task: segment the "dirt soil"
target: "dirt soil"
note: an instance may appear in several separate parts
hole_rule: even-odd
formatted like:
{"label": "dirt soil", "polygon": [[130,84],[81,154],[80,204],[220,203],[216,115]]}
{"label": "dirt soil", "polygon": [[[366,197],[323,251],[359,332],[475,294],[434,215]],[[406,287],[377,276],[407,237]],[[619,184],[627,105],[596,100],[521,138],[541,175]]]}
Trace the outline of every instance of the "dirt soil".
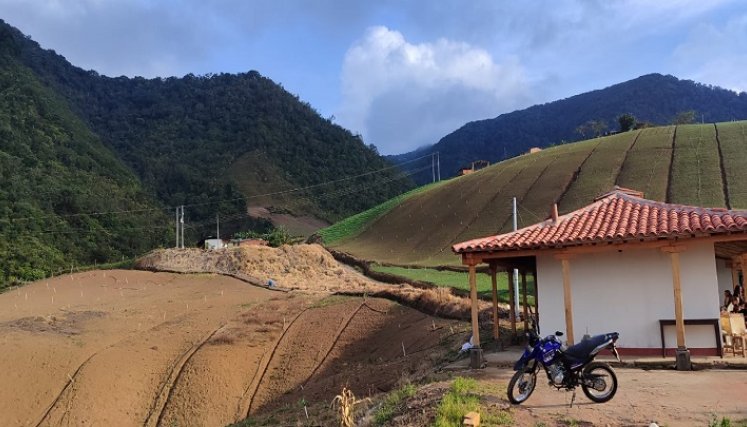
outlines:
{"label": "dirt soil", "polygon": [[[605,426],[647,426],[654,421],[661,426],[707,426],[716,416],[720,422],[723,417],[729,418],[734,426],[741,422],[747,422],[747,371],[735,370],[707,370],[691,372],[681,372],[673,370],[649,370],[616,368],[619,384],[617,393],[611,401],[604,404],[594,404],[578,389],[573,407],[569,407],[572,392],[556,391],[540,381],[534,392],[524,404],[512,407],[511,412],[517,426],[534,426],[541,422],[548,426],[584,425]],[[514,372],[509,369],[487,369],[474,376],[483,381],[501,386],[501,394],[495,397],[500,399],[499,405],[508,406],[504,389]]]}
{"label": "dirt soil", "polygon": [[264,289],[226,276],[209,274],[182,274],[115,270],[86,272],[40,281],[0,294],[0,368],[5,373],[0,395],[1,425],[134,425],[225,425],[263,411],[303,400],[327,405],[343,383],[350,385],[359,396],[387,389],[410,373],[430,369],[451,346],[440,345],[465,333],[465,324],[431,317],[390,301],[375,298],[345,297],[297,291],[281,292]]}

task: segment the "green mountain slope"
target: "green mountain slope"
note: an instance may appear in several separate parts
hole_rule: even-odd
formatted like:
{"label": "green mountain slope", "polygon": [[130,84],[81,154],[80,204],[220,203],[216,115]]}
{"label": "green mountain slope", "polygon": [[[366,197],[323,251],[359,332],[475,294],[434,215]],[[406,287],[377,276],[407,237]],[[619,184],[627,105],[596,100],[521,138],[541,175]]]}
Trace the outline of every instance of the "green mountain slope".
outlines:
{"label": "green mountain slope", "polygon": [[[0,288],[13,281],[39,279],[61,268],[70,268],[71,264],[111,261],[139,254],[170,239],[170,224],[156,203],[146,195],[136,177],[131,174],[55,93],[42,85],[30,70],[17,62],[6,51],[0,51],[0,186]],[[81,215],[88,212],[107,212],[130,211],[115,215]]]}
{"label": "green mountain slope", "polygon": [[650,128],[549,148],[538,153],[519,156],[466,176],[452,179],[422,191],[412,192],[406,197],[359,215],[367,221],[352,227],[342,222],[322,231],[321,237],[334,236],[328,244],[334,248],[365,259],[394,264],[439,265],[460,263],[449,247],[454,243],[511,230],[511,198],[517,197],[519,226],[523,227],[547,219],[553,203],[558,203],[560,212],[566,213],[584,206],[616,185],[643,191],[646,198],[682,204],[747,210],[747,185],[743,175],[747,167],[747,121]]}
{"label": "green mountain slope", "polygon": [[[311,214],[331,222],[365,209],[412,188],[412,182],[396,168],[368,174],[391,165],[374,150],[346,130],[321,117],[313,108],[257,72],[148,79],[119,77],[111,78],[77,68],[52,51],[46,51],[11,27],[1,22],[18,50],[18,58],[36,73],[45,84],[64,96],[82,118],[143,182],[144,186],[166,205],[190,204],[188,211],[190,222],[201,222],[215,217],[215,213],[234,214],[244,211],[246,204],[253,205],[257,196],[302,187],[313,187],[308,190],[260,198],[263,205],[298,214]],[[334,185],[321,185],[326,182],[363,174],[367,175]],[[273,171],[261,175],[257,181],[257,169]],[[259,157],[262,163],[251,163]]]}

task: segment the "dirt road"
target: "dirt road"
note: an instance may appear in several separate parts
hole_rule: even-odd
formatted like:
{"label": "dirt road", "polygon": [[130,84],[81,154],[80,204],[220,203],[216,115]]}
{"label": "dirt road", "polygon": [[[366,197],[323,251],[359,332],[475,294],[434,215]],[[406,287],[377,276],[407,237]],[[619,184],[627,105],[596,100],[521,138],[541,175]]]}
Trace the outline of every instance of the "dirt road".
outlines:
{"label": "dirt road", "polygon": [[[533,426],[543,423],[548,426],[563,425],[575,425],[648,426],[652,421],[661,426],[708,426],[715,415],[720,421],[723,416],[728,418],[733,422],[747,420],[747,371],[729,370],[708,370],[693,372],[681,372],[670,370],[617,369],[619,384],[618,392],[611,402],[603,404],[590,403],[579,388],[573,408],[568,407],[572,393],[555,391],[542,382],[538,383],[537,388],[526,403],[512,409],[516,425]],[[496,384],[506,385],[513,374],[512,370],[491,368],[479,373],[475,377]],[[497,396],[504,400],[506,396]]]}

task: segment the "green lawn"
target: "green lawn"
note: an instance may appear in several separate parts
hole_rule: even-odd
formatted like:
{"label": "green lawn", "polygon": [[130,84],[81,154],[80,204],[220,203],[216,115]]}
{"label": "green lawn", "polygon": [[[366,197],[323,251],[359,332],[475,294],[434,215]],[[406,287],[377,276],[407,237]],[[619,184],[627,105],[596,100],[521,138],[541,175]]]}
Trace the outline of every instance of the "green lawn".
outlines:
{"label": "green lawn", "polygon": [[[392,266],[386,266],[372,265],[374,271],[382,272],[399,276],[414,280],[429,282],[441,287],[450,287],[466,291],[469,291],[469,278],[467,272],[460,272],[422,268],[408,268]],[[481,296],[488,297],[492,295],[491,277],[483,272],[476,275],[478,292]],[[509,298],[507,280],[507,276],[505,272],[501,272],[497,274],[498,295],[499,301],[508,302]],[[527,285],[528,301],[532,306],[534,303],[534,281],[531,275],[527,275]]]}

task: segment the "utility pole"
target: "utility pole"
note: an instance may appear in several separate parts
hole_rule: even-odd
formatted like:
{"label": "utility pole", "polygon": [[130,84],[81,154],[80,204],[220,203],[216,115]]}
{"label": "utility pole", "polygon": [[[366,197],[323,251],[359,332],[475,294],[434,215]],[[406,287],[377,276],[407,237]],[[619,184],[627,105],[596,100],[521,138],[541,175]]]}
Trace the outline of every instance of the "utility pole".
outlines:
{"label": "utility pole", "polygon": [[435,182],[436,178],[435,171],[435,153],[432,153],[431,157],[432,159],[432,182]]}
{"label": "utility pole", "polygon": [[[515,299],[514,303],[515,313],[516,319],[520,315],[519,304],[519,290],[518,269],[514,269],[513,272],[514,300]],[[516,197],[513,197],[512,202],[513,225],[513,229],[515,232],[518,228],[517,215],[517,202]]]}
{"label": "utility pole", "polygon": [[441,179],[440,170],[440,152],[436,152],[437,159],[437,176],[439,183]]}
{"label": "utility pole", "polygon": [[181,217],[180,215],[181,241],[181,249],[184,249],[184,205],[182,205],[180,211]]}
{"label": "utility pole", "polygon": [[175,209],[176,213],[175,220],[175,231],[176,243],[175,248],[179,249],[179,208],[178,205]]}
{"label": "utility pole", "polygon": [[219,224],[219,214],[216,214],[216,239],[220,239]]}

